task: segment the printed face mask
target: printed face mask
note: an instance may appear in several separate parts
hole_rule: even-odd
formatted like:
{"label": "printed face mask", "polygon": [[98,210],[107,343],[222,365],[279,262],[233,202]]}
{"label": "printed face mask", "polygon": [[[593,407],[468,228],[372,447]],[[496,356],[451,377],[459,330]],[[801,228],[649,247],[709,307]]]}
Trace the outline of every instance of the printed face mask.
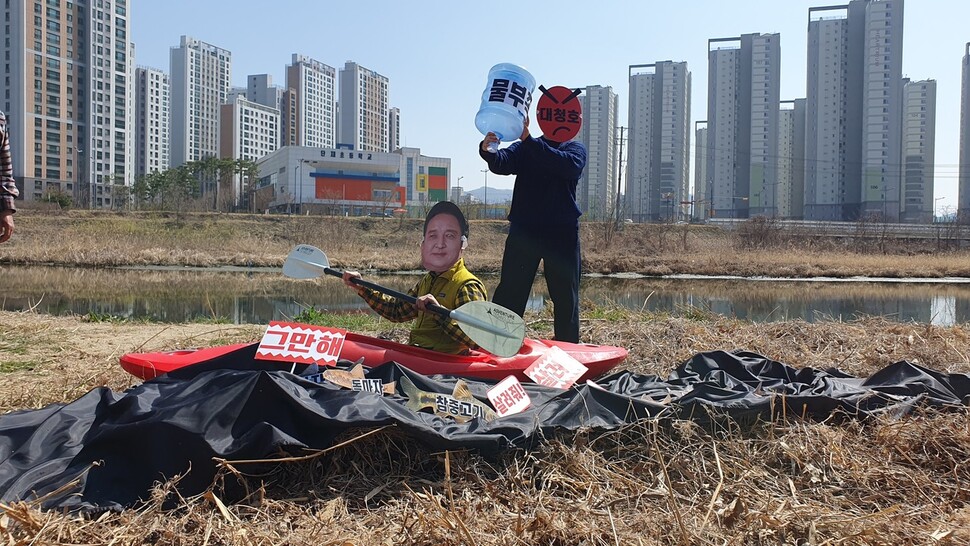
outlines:
{"label": "printed face mask", "polygon": [[537,106],[536,115],[539,127],[546,139],[559,143],[571,140],[577,136],[582,126],[582,108],[578,95],[582,91],[578,89],[574,91],[562,86],[556,86],[549,89],[539,86],[542,93]]}

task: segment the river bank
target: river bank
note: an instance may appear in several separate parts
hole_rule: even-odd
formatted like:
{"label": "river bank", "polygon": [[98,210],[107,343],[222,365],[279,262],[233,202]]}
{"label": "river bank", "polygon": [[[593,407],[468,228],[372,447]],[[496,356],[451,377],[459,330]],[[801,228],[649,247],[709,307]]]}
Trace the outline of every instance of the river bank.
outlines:
{"label": "river bank", "polygon": [[[297,244],[312,244],[323,249],[334,267],[382,271],[418,270],[418,251],[423,223],[421,219],[259,215],[235,214],[118,213],[94,211],[48,211],[25,209],[17,213],[17,229],[12,239],[0,247],[0,264],[51,264],[88,267],[109,267],[126,265],[280,267],[288,252]],[[612,224],[582,223],[581,230],[584,274],[632,273],[651,276],[688,275],[801,278],[841,278],[852,277],[925,278],[970,277],[970,251],[948,250],[935,241],[912,242],[821,237],[789,232],[769,226],[770,233],[741,233],[704,225],[623,224],[618,231]],[[466,262],[474,272],[498,273],[508,223],[497,220],[472,220]]]}

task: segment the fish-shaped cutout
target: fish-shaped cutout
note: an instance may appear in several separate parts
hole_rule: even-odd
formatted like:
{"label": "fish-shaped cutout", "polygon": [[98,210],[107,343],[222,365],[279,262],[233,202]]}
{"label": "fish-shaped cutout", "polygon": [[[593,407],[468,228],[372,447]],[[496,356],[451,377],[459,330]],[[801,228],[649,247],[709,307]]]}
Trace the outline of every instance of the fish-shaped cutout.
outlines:
{"label": "fish-shaped cutout", "polygon": [[450,395],[419,390],[407,376],[402,376],[400,380],[401,389],[408,400],[406,405],[410,409],[417,412],[429,407],[436,415],[452,417],[458,422],[463,423],[477,417],[487,422],[495,419],[497,415],[491,408],[473,396],[467,384],[461,378],[456,382],[454,392]]}
{"label": "fish-shaped cutout", "polygon": [[340,386],[354,391],[371,392],[385,394],[391,394],[395,392],[395,382],[385,384],[379,379],[366,379],[364,373],[361,358],[351,370],[328,369],[320,374],[323,379]]}

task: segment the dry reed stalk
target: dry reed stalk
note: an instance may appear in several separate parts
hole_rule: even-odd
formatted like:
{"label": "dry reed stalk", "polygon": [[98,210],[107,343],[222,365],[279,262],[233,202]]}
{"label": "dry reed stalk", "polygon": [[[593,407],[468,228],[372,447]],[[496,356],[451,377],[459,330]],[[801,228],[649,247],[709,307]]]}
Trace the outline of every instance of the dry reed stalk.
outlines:
{"label": "dry reed stalk", "polygon": [[[139,212],[122,214],[72,211],[59,215],[25,209],[18,213],[18,234],[4,246],[0,261],[28,264],[46,263],[97,266],[136,265],[253,265],[278,267],[295,244],[308,243],[322,245],[336,267],[393,271],[413,269],[419,265],[414,251],[421,236],[422,219],[386,219],[310,216],[289,217],[240,214],[186,213],[184,221],[176,222],[162,213]],[[626,226],[606,245],[602,224],[584,222],[580,227],[585,271],[599,273],[686,274],[797,277],[833,276],[940,277],[970,277],[970,261],[966,250],[940,249],[937,240],[914,243],[895,241],[882,245],[883,253],[872,253],[873,245],[855,245],[839,240],[790,234],[770,249],[738,249],[739,235],[710,226],[689,226],[685,249],[679,232],[673,238],[670,226],[641,224]],[[466,259],[475,272],[498,272],[508,223],[473,219]]]}

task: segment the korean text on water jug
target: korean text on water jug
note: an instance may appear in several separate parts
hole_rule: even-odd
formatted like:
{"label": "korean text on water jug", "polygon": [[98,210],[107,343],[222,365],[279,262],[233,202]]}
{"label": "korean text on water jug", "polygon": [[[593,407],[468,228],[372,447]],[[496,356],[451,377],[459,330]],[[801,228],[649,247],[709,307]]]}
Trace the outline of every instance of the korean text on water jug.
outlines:
{"label": "korean text on water jug", "polygon": [[[512,63],[499,63],[490,69],[486,86],[482,96],[480,108],[475,119],[476,128],[484,135],[491,131],[502,141],[518,139],[523,130],[525,117],[528,113],[535,87],[535,78],[525,69]],[[488,149],[493,153],[497,151],[497,144],[493,143]]]}

